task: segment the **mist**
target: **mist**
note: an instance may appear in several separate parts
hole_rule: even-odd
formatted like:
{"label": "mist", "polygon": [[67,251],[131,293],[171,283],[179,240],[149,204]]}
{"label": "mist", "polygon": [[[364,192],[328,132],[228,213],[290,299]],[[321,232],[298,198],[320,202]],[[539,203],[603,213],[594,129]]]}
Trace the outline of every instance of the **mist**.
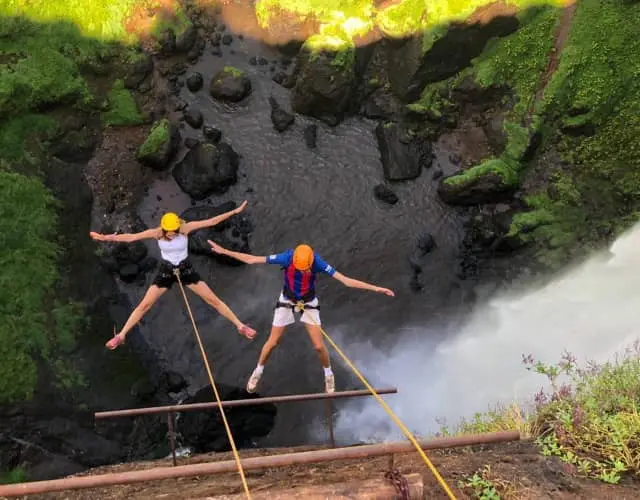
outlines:
{"label": "mist", "polygon": [[[610,359],[640,337],[640,225],[636,225],[613,244],[608,251],[603,251],[544,284],[530,284],[523,293],[522,288],[504,291],[477,305],[468,319],[457,332],[449,332],[444,341],[434,343],[424,339],[443,337],[419,328],[405,328],[396,333],[399,340],[391,349],[380,350],[369,344],[352,344],[336,330],[336,340],[374,386],[397,386],[398,393],[384,398],[413,433],[422,435],[439,431],[442,421],[454,427],[461,419],[500,403],[520,402],[526,405],[546,382],[544,376],[527,371],[521,357],[529,354],[546,363],[557,363],[565,349],[577,357],[579,363],[590,360],[601,362]],[[364,401],[347,403],[339,413],[336,423],[336,436],[341,441],[378,441],[401,438],[401,433],[372,397]]]}

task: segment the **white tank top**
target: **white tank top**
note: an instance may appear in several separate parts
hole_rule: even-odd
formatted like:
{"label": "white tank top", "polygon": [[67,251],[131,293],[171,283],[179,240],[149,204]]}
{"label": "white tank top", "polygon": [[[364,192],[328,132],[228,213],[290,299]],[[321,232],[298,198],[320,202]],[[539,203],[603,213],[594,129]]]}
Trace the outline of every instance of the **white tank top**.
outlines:
{"label": "white tank top", "polygon": [[184,260],[188,257],[188,237],[183,234],[179,234],[170,240],[162,239],[157,240],[160,250],[162,259],[166,260],[175,266],[179,265]]}

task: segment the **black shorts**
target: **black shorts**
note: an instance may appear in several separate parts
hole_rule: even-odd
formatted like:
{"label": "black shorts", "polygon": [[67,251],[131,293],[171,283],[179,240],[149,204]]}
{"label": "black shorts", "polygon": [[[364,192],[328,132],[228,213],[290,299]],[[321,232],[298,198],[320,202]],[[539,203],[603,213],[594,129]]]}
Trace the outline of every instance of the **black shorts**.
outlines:
{"label": "black shorts", "polygon": [[201,277],[193,268],[188,258],[176,266],[167,261],[163,260],[160,263],[152,284],[160,288],[171,288],[173,284],[177,282],[177,278],[174,272],[174,269],[178,268],[180,272],[180,278],[183,285],[195,284],[201,281]]}

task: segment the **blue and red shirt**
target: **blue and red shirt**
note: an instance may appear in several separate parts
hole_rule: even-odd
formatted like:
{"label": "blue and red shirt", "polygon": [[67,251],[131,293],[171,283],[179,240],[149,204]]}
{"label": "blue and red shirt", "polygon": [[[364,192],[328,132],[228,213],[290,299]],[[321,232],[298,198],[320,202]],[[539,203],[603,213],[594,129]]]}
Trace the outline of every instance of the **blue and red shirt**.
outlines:
{"label": "blue and red shirt", "polygon": [[291,295],[296,300],[311,300],[315,295],[315,282],[316,274],[322,273],[333,276],[337,270],[325,262],[318,254],[314,253],[314,258],[311,270],[306,272],[298,271],[293,264],[294,249],[290,249],[282,253],[270,255],[266,258],[266,263],[279,265],[284,268],[284,282],[285,296]]}

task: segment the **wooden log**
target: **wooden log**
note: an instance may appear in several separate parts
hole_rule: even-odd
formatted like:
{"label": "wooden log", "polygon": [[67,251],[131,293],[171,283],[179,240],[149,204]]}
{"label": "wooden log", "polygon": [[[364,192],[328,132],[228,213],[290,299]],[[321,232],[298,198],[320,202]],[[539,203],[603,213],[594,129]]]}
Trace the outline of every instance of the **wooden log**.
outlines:
{"label": "wooden log", "polygon": [[[302,486],[291,489],[268,489],[251,492],[252,499],[259,500],[288,500],[293,499],[316,500],[351,500],[355,499],[362,500],[401,500],[401,497],[393,484],[380,473],[378,477],[366,480],[346,482],[322,485]],[[409,500],[422,500],[424,496],[422,475],[417,473],[404,475],[409,486]],[[246,498],[245,493],[232,495],[210,496],[206,500],[241,500]]]}

